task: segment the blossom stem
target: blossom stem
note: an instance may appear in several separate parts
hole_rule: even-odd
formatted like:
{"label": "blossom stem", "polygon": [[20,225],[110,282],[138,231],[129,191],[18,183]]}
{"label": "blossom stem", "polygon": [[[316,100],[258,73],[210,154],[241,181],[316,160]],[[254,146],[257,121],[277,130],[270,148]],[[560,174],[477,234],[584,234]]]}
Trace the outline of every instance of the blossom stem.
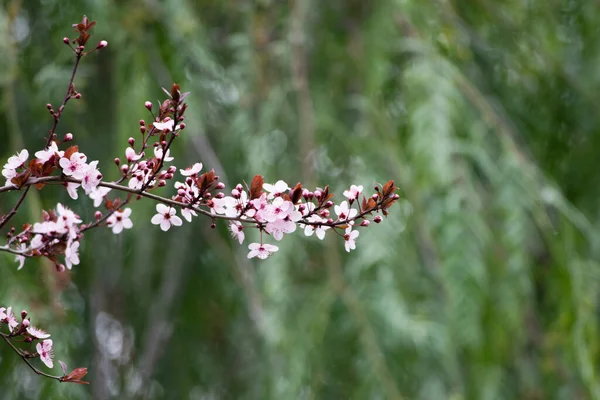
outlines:
{"label": "blossom stem", "polygon": [[24,200],[30,188],[30,186],[26,186],[21,195],[19,199],[15,205],[7,215],[3,217],[0,221],[0,229],[5,226],[8,222],[16,213],[19,207],[20,207]]}
{"label": "blossom stem", "polygon": [[36,374],[62,382],[62,376],[56,376],[49,374],[43,372],[38,369],[31,363],[26,354],[25,354],[12,343],[9,335],[0,332],[0,337],[11,347],[13,351],[19,355],[19,356]]}

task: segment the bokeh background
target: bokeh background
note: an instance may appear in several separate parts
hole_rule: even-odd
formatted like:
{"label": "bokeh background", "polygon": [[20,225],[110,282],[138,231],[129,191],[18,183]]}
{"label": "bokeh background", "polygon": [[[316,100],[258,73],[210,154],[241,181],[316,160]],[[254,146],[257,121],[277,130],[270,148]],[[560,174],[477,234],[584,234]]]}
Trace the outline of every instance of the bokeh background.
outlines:
{"label": "bokeh background", "polygon": [[[311,187],[329,185],[338,195],[351,184],[374,185],[395,178],[402,198],[383,224],[362,231],[356,251],[348,255],[338,237],[321,242],[298,232],[280,243],[280,253],[264,262],[246,260],[247,249],[231,239],[223,222],[213,231],[205,218],[164,233],[149,223],[155,205],[145,199],[134,204],[134,228],[117,237],[105,229],[88,233],[82,245],[82,263],[67,274],[57,275],[49,264],[32,260],[19,272],[11,255],[0,255],[0,304],[29,310],[34,323],[52,332],[57,356],[73,367],[88,366],[90,386],[60,384],[34,375],[6,346],[0,346],[0,399],[600,399],[599,361],[600,215],[600,10],[597,2],[562,0],[436,0],[226,1],[156,0],[2,0],[0,10],[0,161],[19,149],[40,150],[51,121],[44,104],[61,102],[72,66],[72,53],[62,42],[85,13],[98,23],[91,41],[108,40],[109,48],[85,58],[75,81],[84,98],[69,104],[58,133],[74,132],[77,145],[99,163],[106,178],[118,177],[112,159],[124,154],[128,136],[138,137],[138,119],[149,117],[142,103],[164,98],[160,88],[177,82],[190,92],[186,131],[174,148],[175,165],[184,166],[198,160],[216,171],[229,186],[262,173],[267,181],[302,182]],[[94,214],[91,200],[73,202],[61,188],[49,187],[31,195],[14,224],[40,219],[40,210],[64,201],[88,220]],[[1,195],[0,210],[7,212],[18,194]]]}

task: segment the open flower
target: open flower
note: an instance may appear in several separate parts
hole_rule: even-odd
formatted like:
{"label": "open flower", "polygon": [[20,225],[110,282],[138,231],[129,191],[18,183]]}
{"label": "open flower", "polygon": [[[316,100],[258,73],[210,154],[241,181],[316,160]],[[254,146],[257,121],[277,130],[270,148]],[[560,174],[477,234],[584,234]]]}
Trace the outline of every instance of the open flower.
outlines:
{"label": "open flower", "polygon": [[64,151],[59,151],[56,142],[52,141],[49,147],[43,150],[39,151],[35,153],[35,157],[37,158],[36,162],[42,164],[43,164],[48,161],[54,156],[58,154],[58,157],[63,157],[64,155]]}
{"label": "open flower", "polygon": [[129,217],[132,211],[130,208],[125,208],[127,209],[117,211],[110,216],[107,220],[107,225],[112,228],[113,234],[119,234],[124,229],[130,229],[133,225],[131,220]]}
{"label": "open flower", "polygon": [[12,307],[8,307],[5,312],[0,309],[0,314],[3,314],[4,316],[3,320],[7,323],[10,332],[12,333],[14,328],[18,326],[18,323],[12,311]]}
{"label": "open flower", "polygon": [[233,237],[234,238],[238,240],[240,244],[242,244],[245,238],[245,234],[243,231],[243,225],[238,221],[232,221],[229,226],[229,228]]}
{"label": "open flower", "polygon": [[[163,156],[163,149],[160,147],[155,147],[154,150],[155,157],[160,160]],[[173,160],[175,158],[171,157],[170,156],[170,151],[171,150],[167,149],[164,159],[164,162],[169,162]]]}
{"label": "open flower", "polygon": [[86,165],[87,157],[85,154],[78,152],[74,152],[69,159],[64,157],[60,159],[59,164],[62,169],[64,174],[71,177],[78,179],[82,179],[86,169],[87,163]]}
{"label": "open flower", "polygon": [[275,197],[279,196],[286,191],[290,189],[286,182],[282,180],[278,180],[275,184],[269,184],[267,183],[263,184],[263,189],[268,192],[269,192],[268,198],[271,199]]}
{"label": "open flower", "polygon": [[350,252],[350,250],[354,250],[356,248],[355,241],[358,236],[359,236],[360,232],[355,230],[353,232],[352,227],[348,227],[345,231],[344,237],[345,243],[345,248],[347,252]]}
{"label": "open flower", "polygon": [[102,174],[100,172],[97,168],[98,161],[93,161],[87,165],[84,169],[82,178],[82,182],[81,184],[85,191],[88,195],[94,190],[96,189],[102,178]]}
{"label": "open flower", "polygon": [[96,189],[95,189],[88,194],[89,198],[93,200],[94,201],[93,205],[95,206],[93,207],[99,207],[102,203],[104,198],[111,190],[110,188],[102,187],[96,187]]}
{"label": "open flower", "polygon": [[250,258],[257,257],[261,259],[265,259],[269,257],[273,253],[279,250],[277,246],[269,244],[251,243],[248,247],[250,251],[247,257]]}
{"label": "open flower", "polygon": [[339,206],[337,204],[334,208],[337,215],[340,220],[345,220],[350,219],[357,215],[358,211],[355,209],[350,209],[347,201],[342,201]]}
{"label": "open flower", "polygon": [[52,336],[43,330],[32,326],[28,326],[26,330],[29,334],[35,338],[40,339],[46,339]]}
{"label": "open flower", "polygon": [[53,342],[51,339],[46,339],[36,345],[36,349],[39,355],[42,362],[49,368],[53,368],[53,348],[52,350]]}
{"label": "open flower", "polygon": [[363,186],[361,185],[357,186],[352,184],[350,190],[343,191],[343,195],[348,198],[351,202],[358,199],[359,195],[361,194],[363,190]]}
{"label": "open flower", "polygon": [[131,147],[127,147],[126,152],[125,150],[126,159],[130,162],[139,160],[143,155],[143,153],[138,155],[135,150]]}
{"label": "open flower", "polygon": [[[330,226],[318,225],[317,226],[311,225],[305,225],[304,232],[305,236],[311,236],[314,232],[320,240],[324,240],[326,230],[330,229]],[[316,223],[321,222],[326,222],[326,220],[316,215],[313,215],[308,218],[309,223],[310,222]]]}
{"label": "open flower", "polygon": [[180,169],[180,173],[184,176],[194,176],[198,174],[201,170],[204,164],[200,163],[195,163],[193,166],[189,167],[184,170]]}
{"label": "open flower", "polygon": [[78,265],[80,261],[78,251],[80,245],[79,241],[75,241],[68,245],[65,251],[65,256],[66,268],[71,269],[73,265]]}
{"label": "open flower", "polygon": [[160,225],[161,230],[168,231],[172,225],[178,226],[182,226],[182,220],[176,215],[176,210],[163,204],[157,204],[156,206],[157,214],[152,217],[151,223],[155,225]]}
{"label": "open flower", "polygon": [[8,158],[7,162],[3,167],[3,169],[15,169],[19,168],[24,165],[27,160],[29,156],[29,152],[25,149],[14,155]]}

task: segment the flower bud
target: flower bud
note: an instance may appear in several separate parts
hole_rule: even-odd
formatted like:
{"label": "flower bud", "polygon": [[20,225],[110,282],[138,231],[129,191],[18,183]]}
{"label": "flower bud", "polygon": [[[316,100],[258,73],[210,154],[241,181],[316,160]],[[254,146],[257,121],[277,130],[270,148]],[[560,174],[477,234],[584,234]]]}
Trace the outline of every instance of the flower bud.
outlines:
{"label": "flower bud", "polygon": [[125,166],[124,164],[121,168],[121,172],[124,174],[126,174],[128,172],[129,168],[129,166],[125,164]]}
{"label": "flower bud", "polygon": [[[223,193],[221,192],[218,193],[214,196],[218,199],[221,199],[225,197]],[[206,198],[206,195],[205,196]]]}
{"label": "flower bud", "polygon": [[378,194],[374,194],[371,196],[373,200],[377,200],[378,198]]}
{"label": "flower bud", "polygon": [[373,221],[376,223],[380,223],[382,220],[381,216],[377,215],[378,216],[375,216]]}
{"label": "flower bud", "polygon": [[240,191],[236,190],[238,189],[233,189],[231,192],[232,197],[236,199],[239,199],[241,196]]}
{"label": "flower bud", "polygon": [[[213,198],[212,197],[211,193],[205,193],[204,198],[207,199]],[[216,197],[218,198],[222,198],[224,197],[223,193],[218,193]],[[223,196],[220,197],[218,196],[219,194]]]}
{"label": "flower bud", "polygon": [[[24,319],[25,319],[28,314],[29,313],[25,310],[22,310],[21,313],[21,318]],[[25,322],[24,320],[23,322]]]}
{"label": "flower bud", "polygon": [[82,97],[81,92],[80,94],[79,92],[75,94],[74,98],[76,99],[80,99]]}
{"label": "flower bud", "polygon": [[152,110],[152,106],[153,106],[151,102],[150,101],[146,101],[144,105],[145,105],[145,109],[146,108],[150,111]]}
{"label": "flower bud", "polygon": [[143,135],[146,131],[146,126],[141,126],[140,129],[140,131]]}
{"label": "flower bud", "polygon": [[106,40],[101,40],[103,41],[100,41],[96,48],[97,49],[101,49],[107,47],[108,44]]}
{"label": "flower bud", "polygon": [[162,187],[166,186],[166,181],[164,180],[159,180],[158,185],[158,187]]}
{"label": "flower bud", "polygon": [[132,137],[131,136],[128,140],[129,145],[133,147],[135,143],[135,139]]}
{"label": "flower bud", "polygon": [[183,188],[179,188],[181,189],[178,189],[177,194],[182,197],[185,197],[186,196],[186,192]]}
{"label": "flower bud", "polygon": [[63,39],[63,43],[68,45],[69,43],[70,45],[70,41],[68,37],[64,37]]}
{"label": "flower bud", "polygon": [[52,106],[49,102],[48,104],[47,102],[46,107],[48,110],[52,110]]}
{"label": "flower bud", "polygon": [[321,216],[325,218],[329,217],[330,213],[329,210],[325,210],[327,209],[323,210],[319,213],[320,215]]}
{"label": "flower bud", "polygon": [[182,130],[186,128],[186,124],[182,122],[179,126],[181,130]]}
{"label": "flower bud", "polygon": [[118,167],[120,164],[120,160],[119,158],[115,158],[114,161],[114,162]]}
{"label": "flower bud", "polygon": [[175,173],[176,171],[176,167],[174,166],[170,166],[167,170],[168,173],[171,174]]}
{"label": "flower bud", "polygon": [[100,211],[96,211],[94,215],[94,216],[96,220],[100,220],[102,217],[102,213]]}
{"label": "flower bud", "polygon": [[72,140],[73,140],[73,135],[72,133],[69,133],[65,134],[65,135],[63,139],[64,142],[68,142]]}
{"label": "flower bud", "polygon": [[141,126],[145,126],[146,124],[144,120],[139,120],[139,125]]}
{"label": "flower bud", "polygon": [[213,221],[210,226],[212,228],[210,229],[215,229],[216,227],[216,225]]}
{"label": "flower bud", "polygon": [[333,202],[329,200],[329,201],[326,202],[324,206],[324,207],[329,208],[333,206],[334,204]]}
{"label": "flower bud", "polygon": [[360,226],[367,227],[370,225],[370,221],[368,220],[363,220],[360,225]]}
{"label": "flower bud", "polygon": [[30,326],[30,321],[27,319],[23,319],[22,324],[22,326],[26,328]]}
{"label": "flower bud", "polygon": [[314,193],[314,195],[317,199],[321,197],[322,194],[320,190],[315,190]]}
{"label": "flower bud", "polygon": [[62,264],[56,264],[56,268],[57,272],[64,272],[65,270],[65,266]]}
{"label": "flower bud", "polygon": [[219,182],[218,184],[217,182],[216,188],[217,190],[221,190],[225,188],[225,184],[223,182]]}

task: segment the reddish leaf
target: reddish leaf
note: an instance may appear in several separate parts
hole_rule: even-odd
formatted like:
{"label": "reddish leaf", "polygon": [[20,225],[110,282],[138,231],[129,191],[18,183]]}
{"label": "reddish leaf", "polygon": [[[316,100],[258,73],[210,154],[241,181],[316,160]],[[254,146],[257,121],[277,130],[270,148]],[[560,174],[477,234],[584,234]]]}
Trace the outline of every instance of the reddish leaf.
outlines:
{"label": "reddish leaf", "polygon": [[70,147],[64,152],[64,158],[69,159],[73,153],[78,152],[78,147],[79,146],[75,145]]}
{"label": "reddish leaf", "polygon": [[59,380],[62,382],[67,382],[81,384],[89,384],[89,382],[81,381],[81,377],[82,379],[87,373],[87,368],[75,368],[75,369],[68,374],[69,375],[64,376]]}
{"label": "reddish leaf", "polygon": [[250,187],[250,199],[255,199],[260,197],[263,188],[264,180],[262,176],[260,175],[255,175],[255,176],[252,181]]}
{"label": "reddish leaf", "polygon": [[300,199],[301,199],[302,195],[302,186],[300,182],[292,189],[291,193],[290,198],[293,204],[297,204]]}

